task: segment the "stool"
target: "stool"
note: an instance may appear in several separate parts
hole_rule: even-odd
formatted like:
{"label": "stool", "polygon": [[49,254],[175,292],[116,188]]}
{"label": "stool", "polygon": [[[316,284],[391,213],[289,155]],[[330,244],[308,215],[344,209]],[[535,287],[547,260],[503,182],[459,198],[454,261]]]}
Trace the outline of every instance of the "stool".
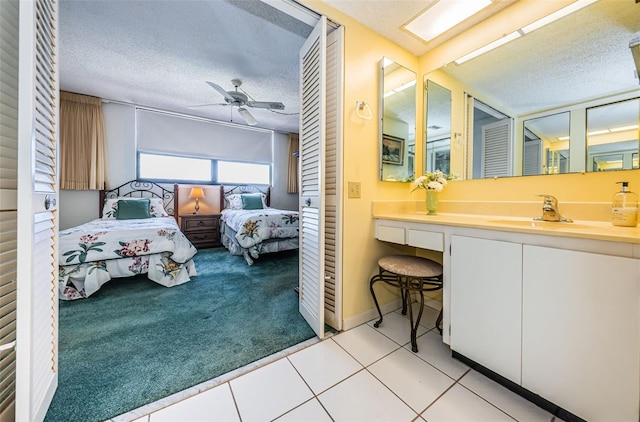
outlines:
{"label": "stool", "polygon": [[[379,272],[370,279],[370,290],[380,317],[373,327],[379,327],[382,322],[383,318],[373,287],[376,282],[382,281],[392,286],[400,288],[402,303],[402,314],[406,316],[407,306],[409,307],[409,315],[411,330],[411,342],[413,352],[417,352],[416,332],[423,312],[424,300],[423,292],[443,289],[443,268],[441,264],[426,258],[404,255],[384,256],[378,260]],[[414,325],[413,313],[410,301],[410,292],[420,292],[420,309]],[[436,321],[436,327],[442,335],[440,326],[442,319],[442,309]]]}

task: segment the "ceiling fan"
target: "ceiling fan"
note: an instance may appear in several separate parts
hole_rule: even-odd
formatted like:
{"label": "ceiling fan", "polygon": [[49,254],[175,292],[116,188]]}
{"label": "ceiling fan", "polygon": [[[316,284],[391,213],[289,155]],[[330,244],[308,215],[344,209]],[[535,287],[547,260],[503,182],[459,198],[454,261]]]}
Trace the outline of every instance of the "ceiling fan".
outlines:
{"label": "ceiling fan", "polygon": [[206,83],[220,93],[224,98],[226,103],[214,104],[206,104],[190,107],[201,107],[215,105],[230,105],[238,108],[238,112],[243,118],[247,124],[252,126],[257,124],[256,120],[253,116],[247,109],[247,107],[254,108],[260,108],[270,110],[284,110],[285,107],[283,103],[279,102],[273,102],[255,101],[247,94],[243,91],[239,91],[238,88],[242,85],[242,81],[239,79],[232,79],[231,82],[236,90],[232,91],[227,91],[219,85],[215,83],[207,81]]}

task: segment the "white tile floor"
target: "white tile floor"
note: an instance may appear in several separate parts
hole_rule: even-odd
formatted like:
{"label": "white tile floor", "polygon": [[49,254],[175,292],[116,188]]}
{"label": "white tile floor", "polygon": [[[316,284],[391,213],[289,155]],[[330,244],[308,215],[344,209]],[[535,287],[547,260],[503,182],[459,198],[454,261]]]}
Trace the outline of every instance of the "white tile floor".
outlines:
{"label": "white tile floor", "polygon": [[534,421],[557,422],[559,419],[450,357],[450,351],[434,327],[438,311],[426,307],[418,334],[418,353],[411,352],[409,341],[409,323],[399,310],[386,315],[380,329],[373,328],[373,321],[301,349],[236,377],[232,376],[213,387],[143,416],[144,408],[119,417],[114,420],[134,420],[138,422],[178,421],[369,421]]}

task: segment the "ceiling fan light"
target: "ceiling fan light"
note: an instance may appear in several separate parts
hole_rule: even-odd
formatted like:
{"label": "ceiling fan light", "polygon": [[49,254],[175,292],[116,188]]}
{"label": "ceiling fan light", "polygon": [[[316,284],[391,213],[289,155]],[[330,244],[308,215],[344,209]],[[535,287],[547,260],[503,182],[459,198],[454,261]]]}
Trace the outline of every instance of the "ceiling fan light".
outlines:
{"label": "ceiling fan light", "polygon": [[243,107],[239,107],[237,112],[241,115],[248,125],[253,126],[257,124],[257,122],[255,119],[247,109]]}

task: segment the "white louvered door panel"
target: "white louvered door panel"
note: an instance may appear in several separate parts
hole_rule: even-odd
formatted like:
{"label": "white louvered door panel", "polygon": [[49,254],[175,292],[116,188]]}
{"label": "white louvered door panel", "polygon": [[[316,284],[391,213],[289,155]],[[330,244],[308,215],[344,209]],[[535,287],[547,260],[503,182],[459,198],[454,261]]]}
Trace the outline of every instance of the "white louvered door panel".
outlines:
{"label": "white louvered door panel", "polygon": [[15,420],[15,387],[16,353],[15,349],[16,333],[17,214],[18,112],[18,36],[19,5],[17,0],[0,1],[0,422],[6,422]]}
{"label": "white louvered door panel", "polygon": [[54,0],[37,0],[20,2],[19,53],[20,78],[19,85],[18,165],[18,238],[17,281],[19,288],[17,294],[16,393],[16,421],[40,421],[44,419],[56,389],[58,378],[57,358],[58,326],[57,265],[57,193],[58,189],[57,160],[58,125],[57,4]]}
{"label": "white louvered door panel", "polygon": [[485,178],[508,176],[512,175],[511,168],[511,157],[512,119],[508,118],[496,122],[482,126],[482,144],[483,148],[482,155],[482,177]]}
{"label": "white louvered door panel", "polygon": [[326,26],[326,18],[322,17],[300,51],[301,81],[300,160],[300,228],[299,311],[320,338],[324,338],[324,236],[324,192],[323,179],[324,175],[325,119]]}
{"label": "white louvered door panel", "polygon": [[341,222],[338,217],[341,213],[342,183],[342,132],[341,119],[343,59],[342,45],[343,35],[343,28],[341,27],[327,35],[326,103],[326,139],[324,167],[325,171],[324,183],[325,191],[325,294],[325,323],[338,331],[342,330],[342,289],[341,282],[342,278],[341,261]]}

